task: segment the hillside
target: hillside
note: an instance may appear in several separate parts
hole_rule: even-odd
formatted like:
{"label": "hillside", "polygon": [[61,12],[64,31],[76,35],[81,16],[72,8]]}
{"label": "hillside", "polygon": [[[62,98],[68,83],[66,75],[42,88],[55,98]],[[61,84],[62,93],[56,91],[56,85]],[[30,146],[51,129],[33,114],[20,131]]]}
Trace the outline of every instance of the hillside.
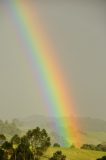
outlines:
{"label": "hillside", "polygon": [[[98,144],[103,142],[106,141],[106,121],[98,119],[96,119],[85,117],[82,117],[78,118],[78,120],[80,123],[82,127],[80,131],[79,132],[81,136],[84,140],[85,144],[86,143]],[[67,141],[62,133],[58,133],[55,129],[54,127],[56,122],[60,121],[58,122],[64,121],[60,119],[67,118],[68,120],[68,117],[58,118],[51,117],[47,117],[39,115],[32,115],[34,116],[27,117],[21,120],[21,121],[23,128],[23,129],[34,128],[37,126],[42,127],[40,128],[45,128],[49,133],[52,138],[52,142],[62,142],[62,144],[66,144]],[[65,128],[65,126],[61,124],[61,128]]]}
{"label": "hillside", "polygon": [[[102,152],[92,151],[86,150],[76,149],[72,149],[58,148],[49,148],[46,154],[44,155],[48,157],[49,157],[53,156],[51,155],[58,150],[60,150],[64,153],[63,154],[67,156],[67,160],[96,160],[96,159],[101,157],[105,155],[106,155],[106,152]],[[47,158],[42,158],[42,160],[47,160]]]}
{"label": "hillside", "polygon": [[[0,127],[0,133],[3,133],[7,135],[11,136],[16,133],[17,133],[18,135],[20,130],[20,133],[24,133],[28,130],[26,129],[32,129],[38,126],[41,128],[45,128],[49,134],[51,138],[52,143],[53,143],[57,142],[61,144],[61,141],[64,146],[67,144],[67,140],[62,132],[59,133],[55,128],[55,126],[58,121],[61,122],[63,118],[47,117],[39,115],[34,115],[18,120],[19,119],[14,119],[10,124],[4,123],[1,120]],[[80,134],[84,141],[84,143],[91,144],[96,144],[96,145],[100,143],[106,142],[106,121],[98,119],[88,118],[89,117],[85,117],[81,118],[78,118],[78,120],[80,123],[82,127],[79,131]],[[65,127],[62,123],[60,127],[62,131],[63,129],[64,131]],[[5,128],[4,126],[5,124]]]}

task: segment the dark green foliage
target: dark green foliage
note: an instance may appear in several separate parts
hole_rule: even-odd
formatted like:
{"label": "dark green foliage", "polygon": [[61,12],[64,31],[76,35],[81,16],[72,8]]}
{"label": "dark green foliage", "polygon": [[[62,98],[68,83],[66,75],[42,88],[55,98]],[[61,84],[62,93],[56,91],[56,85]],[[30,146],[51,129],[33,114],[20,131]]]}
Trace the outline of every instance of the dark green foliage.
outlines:
{"label": "dark green foliage", "polygon": [[97,146],[92,144],[83,144],[83,147],[82,145],[81,149],[94,150],[98,151],[102,151],[106,152],[106,144],[98,144]]}
{"label": "dark green foliage", "polygon": [[82,144],[84,145],[80,148],[82,149],[95,150],[96,150],[96,146],[92,144]]}
{"label": "dark green foliage", "polygon": [[12,145],[17,145],[18,147],[19,143],[20,145],[21,139],[17,134],[15,135],[11,138],[11,141]]}
{"label": "dark green foliage", "polygon": [[5,150],[13,149],[12,148],[12,144],[10,142],[6,141],[5,141],[2,146],[1,148]]}
{"label": "dark green foliage", "polygon": [[20,137],[16,134],[11,138],[10,142],[6,140],[5,136],[1,134],[0,137],[1,143],[2,145],[0,147],[0,160],[39,160],[40,158],[50,145],[50,138],[47,133],[45,129],[42,129],[42,130],[38,127],[36,128],[28,131],[27,134],[21,137]]}
{"label": "dark green foliage", "polygon": [[0,160],[5,160],[4,157],[4,150],[0,149]]}
{"label": "dark green foliage", "polygon": [[44,151],[46,151],[46,150],[50,145],[50,137],[48,137],[48,135],[45,129],[41,130],[40,129],[39,127],[35,128],[37,129],[29,130],[26,135],[28,139],[29,143],[31,147],[31,150],[34,156],[34,159],[38,159],[42,156]]}
{"label": "dark green foliage", "polygon": [[40,148],[44,150],[46,150],[46,147],[47,149],[49,145],[50,147],[50,137],[48,137],[48,135],[45,129],[41,130],[40,129],[38,126],[36,129],[30,130],[27,132],[27,136],[29,141],[32,146],[36,148]]}
{"label": "dark green foliage", "polygon": [[22,145],[26,147],[27,148],[29,148],[30,144],[26,135],[22,137],[21,140],[21,144],[19,145]]}
{"label": "dark green foliage", "polygon": [[1,150],[2,148],[4,152],[4,156],[5,158],[3,159],[7,160],[10,155],[10,158],[13,153],[13,151],[12,144],[10,142],[6,141],[5,141],[1,147]]}
{"label": "dark green foliage", "polygon": [[29,148],[30,146],[27,136],[23,136],[20,140],[20,142],[18,141],[19,142],[18,145],[18,146],[14,152],[13,156],[12,154],[12,159],[21,160],[33,160],[33,155]]}
{"label": "dark green foliage", "polygon": [[6,141],[6,137],[2,134],[0,134],[0,146]]}
{"label": "dark green foliage", "polygon": [[101,157],[103,158],[99,158],[96,160],[106,160],[106,156]]}
{"label": "dark green foliage", "polygon": [[53,147],[60,147],[60,144],[56,143],[54,143]]}
{"label": "dark green foliage", "polygon": [[16,160],[33,160],[33,155],[29,148],[29,146],[27,142],[25,142],[25,138],[24,141],[25,143],[21,143],[16,150]]}
{"label": "dark green foliage", "polygon": [[48,160],[65,160],[66,158],[66,156],[61,153],[63,152],[60,151],[56,151],[58,152],[55,152],[51,158]]}
{"label": "dark green foliage", "polygon": [[98,144],[96,147],[96,150],[99,151],[106,151],[106,145],[102,144]]}

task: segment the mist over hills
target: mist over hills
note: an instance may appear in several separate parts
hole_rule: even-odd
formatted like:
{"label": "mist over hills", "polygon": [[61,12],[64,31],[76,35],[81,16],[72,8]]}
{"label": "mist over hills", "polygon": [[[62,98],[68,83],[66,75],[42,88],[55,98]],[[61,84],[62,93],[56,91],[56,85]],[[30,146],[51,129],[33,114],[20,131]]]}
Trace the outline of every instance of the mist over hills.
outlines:
{"label": "mist over hills", "polygon": [[[59,142],[63,144],[65,144],[67,143],[67,139],[61,131],[61,130],[65,129],[65,128],[64,124],[61,124],[60,129],[60,133],[56,130],[55,126],[58,121],[61,122],[63,122],[65,118],[69,119],[68,118],[70,117],[49,117],[40,115],[34,115],[22,119],[21,122],[22,125],[24,129],[31,128],[36,128],[34,127],[38,126],[42,128],[45,128],[49,133],[52,138],[52,142]],[[98,144],[104,142],[106,142],[106,121],[99,119],[92,118],[88,117],[78,117],[77,119],[79,123],[80,121],[81,127],[79,131],[78,130],[79,134],[83,137],[85,143]]]}
{"label": "mist over hills", "polygon": [[[35,115],[31,116],[24,118],[20,120],[23,125],[23,126],[27,128],[27,127],[32,128],[36,126],[37,125],[41,127],[52,128],[54,124],[58,122],[59,120],[59,122],[63,122],[65,118],[66,119],[71,119],[68,117],[49,117],[41,115]],[[106,129],[106,121],[101,119],[97,119],[88,117],[78,117],[77,120],[80,123],[81,127],[81,131],[88,132],[102,132],[104,131],[105,133]],[[64,127],[64,124],[61,124],[61,127]]]}
{"label": "mist over hills", "polygon": [[[16,135],[20,129],[21,134],[25,133],[28,129],[32,129],[37,127],[38,125],[41,129],[45,128],[49,134],[50,135],[52,144],[56,142],[57,142],[63,145],[67,144],[68,139],[65,137],[63,132],[60,132],[65,130],[65,124],[63,123],[62,122],[64,122],[64,119],[69,119],[69,117],[52,117],[40,115],[32,115],[19,120],[20,119],[13,119],[12,122],[8,122],[11,124],[13,124],[17,127],[17,131],[15,128]],[[101,143],[106,142],[106,121],[100,119],[96,119],[88,117],[78,117],[77,119],[81,127],[78,131],[80,135],[83,139],[85,143],[92,144],[97,144]],[[61,122],[61,123],[59,129],[56,129],[56,124],[59,122],[57,121]],[[8,128],[10,133],[11,133],[10,131],[13,131],[13,127],[12,130],[10,126],[10,129],[8,124],[8,127],[5,127],[4,128]],[[0,131],[3,133],[3,124],[1,129],[0,127]],[[14,136],[11,134],[7,134],[10,136]],[[5,134],[9,132],[5,131],[7,132],[5,133],[4,131],[4,135]],[[5,122],[4,123],[5,125]]]}

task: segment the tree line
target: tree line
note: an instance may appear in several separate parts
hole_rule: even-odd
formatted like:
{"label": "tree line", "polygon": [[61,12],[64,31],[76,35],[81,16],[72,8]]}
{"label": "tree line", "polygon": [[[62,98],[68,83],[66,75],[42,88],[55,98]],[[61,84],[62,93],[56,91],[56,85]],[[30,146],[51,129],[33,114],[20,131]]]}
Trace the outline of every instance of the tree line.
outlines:
{"label": "tree line", "polygon": [[93,150],[97,151],[101,151],[106,152],[106,143],[102,143],[102,144],[95,145],[91,144],[83,144],[81,147],[81,149]]}
{"label": "tree line", "polygon": [[18,135],[14,135],[11,139],[10,141],[7,141],[5,136],[4,135],[0,135],[0,146],[1,144],[0,151],[0,159],[5,160],[9,160],[7,159],[14,160],[37,160],[42,156],[44,151],[50,146],[50,137],[48,137],[48,135],[45,129],[41,130],[40,129],[38,126],[37,128],[36,128],[32,130],[28,130],[28,131],[24,136],[20,137]]}
{"label": "tree line", "polygon": [[[63,152],[59,151],[55,152],[52,157],[45,157],[44,154],[46,150],[47,152],[48,147],[52,146],[51,145],[50,138],[48,135],[47,131],[44,129],[41,130],[39,127],[34,128],[36,129],[28,130],[26,134],[21,137],[20,136],[16,134],[8,141],[4,135],[2,133],[0,136],[0,160],[39,160],[41,156],[42,157],[46,158],[50,160],[65,160],[66,156],[61,153]],[[59,144],[54,144],[57,145]]]}

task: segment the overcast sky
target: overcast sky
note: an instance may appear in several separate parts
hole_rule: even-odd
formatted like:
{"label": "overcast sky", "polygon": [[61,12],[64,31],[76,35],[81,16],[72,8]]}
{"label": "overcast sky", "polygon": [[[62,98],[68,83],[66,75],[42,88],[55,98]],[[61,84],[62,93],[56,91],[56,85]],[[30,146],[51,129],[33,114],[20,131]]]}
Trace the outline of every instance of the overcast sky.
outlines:
{"label": "overcast sky", "polygon": [[[69,89],[71,85],[72,86],[74,98],[76,102],[76,109],[80,116],[88,116],[97,118],[101,118],[106,120],[106,1],[104,0],[41,0],[37,0],[35,4],[37,7],[40,16],[45,27],[48,32],[49,37],[55,47],[57,51],[56,53],[59,58],[59,62],[63,69],[63,73],[68,81]],[[34,85],[34,80],[29,75],[29,70],[28,66],[20,65],[18,54],[21,50],[14,41],[14,35],[12,30],[10,26],[6,20],[3,15],[2,4],[0,3],[1,14],[0,19],[0,118],[6,119],[10,119],[16,117],[25,117],[29,115],[36,114],[41,114],[45,115],[45,109],[41,101],[36,89],[36,84]]]}

